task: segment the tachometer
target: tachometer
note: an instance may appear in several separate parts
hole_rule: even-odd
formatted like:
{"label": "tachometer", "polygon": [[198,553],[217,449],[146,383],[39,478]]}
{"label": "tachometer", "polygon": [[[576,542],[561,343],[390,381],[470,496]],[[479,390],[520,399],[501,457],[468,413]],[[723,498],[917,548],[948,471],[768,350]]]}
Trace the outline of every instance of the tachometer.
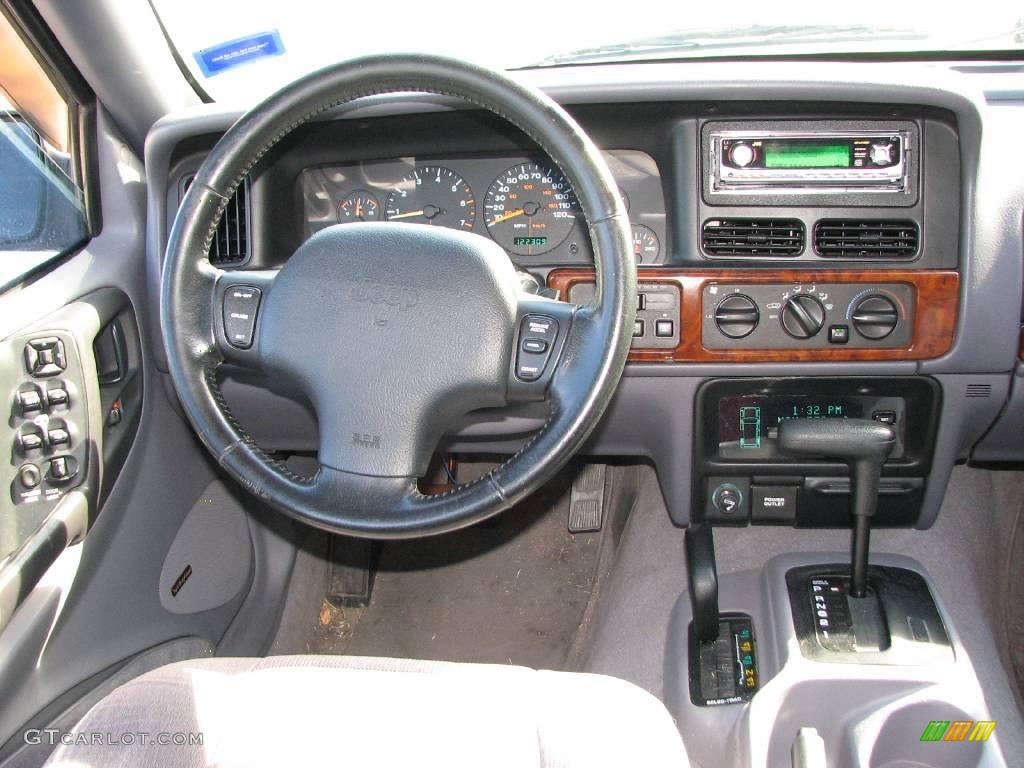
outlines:
{"label": "tachometer", "polygon": [[506,169],[492,184],[487,192],[484,204],[485,222],[488,230],[494,240],[509,252],[521,255],[535,255],[545,253],[562,243],[570,233],[581,211],[574,193],[564,175],[553,166],[527,163]]}
{"label": "tachometer", "polygon": [[455,172],[442,166],[425,166],[414,170],[404,177],[388,197],[385,214],[387,220],[445,226],[457,229],[472,230],[475,219],[475,200],[470,186]]}

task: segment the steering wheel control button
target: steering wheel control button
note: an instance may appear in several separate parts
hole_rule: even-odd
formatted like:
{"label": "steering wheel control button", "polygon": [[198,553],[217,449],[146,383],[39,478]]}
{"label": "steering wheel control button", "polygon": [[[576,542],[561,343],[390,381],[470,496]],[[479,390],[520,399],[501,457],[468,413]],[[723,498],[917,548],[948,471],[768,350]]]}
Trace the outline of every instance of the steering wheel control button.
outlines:
{"label": "steering wheel control button", "polygon": [[748,522],[750,514],[750,478],[729,477],[707,478],[706,487],[707,491],[704,516],[708,521],[721,524],[744,525]]}
{"label": "steering wheel control button", "polygon": [[798,486],[756,486],[751,487],[751,521],[757,523],[795,524]]}
{"label": "steering wheel control button", "polygon": [[25,464],[18,469],[18,480],[24,490],[31,490],[37,488],[42,481],[42,475],[38,467],[33,464]]}
{"label": "steering wheel control button", "polygon": [[42,408],[42,401],[39,391],[34,388],[30,390],[19,392],[17,397],[19,410],[22,416],[28,417],[32,414],[40,412]]}
{"label": "steering wheel control button", "polygon": [[25,362],[28,373],[37,378],[43,378],[55,375],[66,369],[66,360],[63,342],[58,337],[46,337],[29,341],[25,348]]}
{"label": "steering wheel control button", "polygon": [[520,328],[521,341],[516,364],[516,377],[525,382],[535,382],[543,376],[558,332],[558,324],[553,318],[539,315],[527,315],[522,321]]}
{"label": "steering wheel control button", "polygon": [[845,325],[833,325],[829,327],[829,342],[832,344],[844,344],[848,343],[850,337],[849,332],[849,326]]}
{"label": "steering wheel control button", "polygon": [[262,295],[260,289],[253,286],[238,285],[229,287],[224,295],[223,308],[223,317],[225,334],[230,344],[238,349],[248,349],[252,344],[257,315]]}

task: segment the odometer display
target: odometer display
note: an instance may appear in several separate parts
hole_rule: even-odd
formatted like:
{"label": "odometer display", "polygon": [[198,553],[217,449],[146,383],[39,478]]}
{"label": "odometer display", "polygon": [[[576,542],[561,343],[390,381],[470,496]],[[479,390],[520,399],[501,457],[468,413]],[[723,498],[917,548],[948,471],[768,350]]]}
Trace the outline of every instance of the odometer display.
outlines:
{"label": "odometer display", "polygon": [[485,223],[492,238],[510,253],[525,256],[542,254],[561,244],[570,234],[581,211],[573,191],[564,175],[553,166],[534,163],[525,163],[506,169],[492,184],[487,192],[484,203]]}

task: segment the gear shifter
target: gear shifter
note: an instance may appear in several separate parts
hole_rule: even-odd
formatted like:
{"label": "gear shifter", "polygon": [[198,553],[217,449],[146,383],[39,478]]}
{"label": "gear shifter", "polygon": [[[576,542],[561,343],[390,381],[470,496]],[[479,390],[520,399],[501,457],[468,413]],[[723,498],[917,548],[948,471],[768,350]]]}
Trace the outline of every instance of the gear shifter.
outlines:
{"label": "gear shifter", "polygon": [[896,445],[896,435],[892,427],[876,421],[861,419],[793,419],[782,421],[779,426],[778,447],[782,452],[795,456],[822,456],[843,459],[849,465],[851,474],[852,510],[855,525],[853,540],[850,597],[863,598],[867,593],[867,573],[870,542],[870,521],[876,511],[882,466]]}

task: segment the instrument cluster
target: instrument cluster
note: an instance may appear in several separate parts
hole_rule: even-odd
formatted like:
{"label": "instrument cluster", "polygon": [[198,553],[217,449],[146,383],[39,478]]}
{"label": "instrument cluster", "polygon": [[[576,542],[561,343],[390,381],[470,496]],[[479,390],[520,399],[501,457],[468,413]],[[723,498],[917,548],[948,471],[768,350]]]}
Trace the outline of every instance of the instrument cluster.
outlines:
{"label": "instrument cluster", "polygon": [[[358,221],[409,222],[472,231],[492,238],[518,263],[543,264],[591,262],[593,257],[582,210],[570,183],[553,162],[540,157],[502,157],[422,158],[408,157],[308,168],[299,175],[304,216],[303,239],[326,227]],[[603,153],[619,186],[631,220],[635,256],[638,264],[660,264],[666,251],[666,223],[661,181],[655,161],[646,153],[630,150],[612,150]]]}

